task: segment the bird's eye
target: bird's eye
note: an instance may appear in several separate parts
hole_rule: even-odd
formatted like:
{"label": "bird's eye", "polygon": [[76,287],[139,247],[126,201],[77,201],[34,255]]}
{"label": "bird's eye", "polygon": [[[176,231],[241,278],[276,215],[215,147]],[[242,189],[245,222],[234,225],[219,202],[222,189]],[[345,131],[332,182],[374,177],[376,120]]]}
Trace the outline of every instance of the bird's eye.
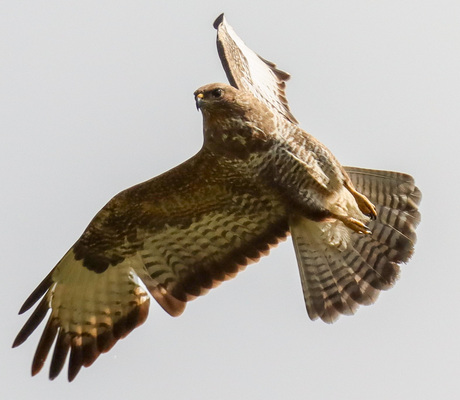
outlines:
{"label": "bird's eye", "polygon": [[215,98],[220,98],[222,96],[223,92],[223,90],[219,88],[212,90],[211,93],[212,97]]}

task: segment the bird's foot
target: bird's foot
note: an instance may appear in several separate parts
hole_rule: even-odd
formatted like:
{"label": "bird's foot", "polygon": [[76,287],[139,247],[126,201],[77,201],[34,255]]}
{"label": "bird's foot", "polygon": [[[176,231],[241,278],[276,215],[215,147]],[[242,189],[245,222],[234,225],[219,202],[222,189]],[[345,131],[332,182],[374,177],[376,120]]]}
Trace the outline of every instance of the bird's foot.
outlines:
{"label": "bird's foot", "polygon": [[372,202],[365,196],[357,191],[351,186],[347,184],[345,184],[345,186],[350,192],[353,196],[361,212],[373,220],[375,220],[377,216],[377,213],[376,208]]}
{"label": "bird's foot", "polygon": [[362,222],[352,217],[347,216],[335,215],[336,216],[333,216],[345,224],[344,225],[356,232],[359,233],[367,234],[371,234],[372,233],[368,227]]}

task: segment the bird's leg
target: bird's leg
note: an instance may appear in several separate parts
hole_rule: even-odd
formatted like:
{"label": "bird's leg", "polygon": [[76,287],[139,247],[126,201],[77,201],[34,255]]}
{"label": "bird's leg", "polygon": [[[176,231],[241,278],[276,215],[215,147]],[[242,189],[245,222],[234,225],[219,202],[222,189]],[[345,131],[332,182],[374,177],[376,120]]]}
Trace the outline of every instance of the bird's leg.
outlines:
{"label": "bird's leg", "polygon": [[344,223],[344,225],[356,232],[359,233],[370,234],[372,233],[368,227],[362,222],[352,217],[336,214],[332,214],[332,217],[337,219]]}
{"label": "bird's leg", "polygon": [[368,216],[372,219],[375,220],[377,216],[377,212],[375,207],[370,201],[367,197],[355,190],[353,186],[349,183],[345,181],[344,185],[347,189],[353,196],[359,208],[362,213]]}

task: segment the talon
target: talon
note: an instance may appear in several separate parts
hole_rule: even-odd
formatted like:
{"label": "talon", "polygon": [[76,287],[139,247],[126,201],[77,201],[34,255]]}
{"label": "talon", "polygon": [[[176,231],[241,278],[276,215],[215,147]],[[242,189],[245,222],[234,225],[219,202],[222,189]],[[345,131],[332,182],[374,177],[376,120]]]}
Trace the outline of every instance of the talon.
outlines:
{"label": "talon", "polygon": [[376,208],[372,202],[365,196],[358,192],[351,186],[347,183],[345,183],[345,187],[348,189],[355,199],[356,202],[360,210],[364,215],[368,216],[371,220],[375,220],[377,216],[377,213]]}
{"label": "talon", "polygon": [[346,226],[358,233],[370,234],[372,233],[369,228],[365,224],[358,220],[350,217],[343,221]]}
{"label": "talon", "polygon": [[372,220],[376,220],[377,214],[376,207],[366,198],[368,197],[363,196],[362,200],[365,200],[362,202],[359,200],[357,200],[358,207],[360,208],[361,212],[367,216]]}
{"label": "talon", "polygon": [[354,218],[345,216],[336,215],[335,217],[339,220],[344,223],[344,225],[356,232],[359,233],[367,234],[371,234],[372,233],[369,227],[367,226],[362,222]]}

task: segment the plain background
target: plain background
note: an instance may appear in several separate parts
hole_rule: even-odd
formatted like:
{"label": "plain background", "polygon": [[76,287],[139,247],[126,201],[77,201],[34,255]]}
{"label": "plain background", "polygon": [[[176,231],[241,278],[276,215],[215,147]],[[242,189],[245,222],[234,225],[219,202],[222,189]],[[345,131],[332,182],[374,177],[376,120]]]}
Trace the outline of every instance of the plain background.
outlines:
{"label": "plain background", "polygon": [[[103,398],[200,399],[455,399],[459,389],[459,325],[460,275],[457,257],[459,242],[459,206],[460,4],[457,0],[417,1],[392,0],[252,1],[7,1],[0,3],[0,100],[1,248],[2,296],[0,306],[0,398],[95,399]],[[202,146],[201,116],[195,109],[192,92],[203,84],[226,79],[216,52],[212,21],[222,12],[249,47],[292,74],[287,93],[293,112],[304,128],[328,145],[343,164],[403,171],[414,175],[423,193],[422,218],[416,252],[394,289],[382,294],[374,306],[360,308],[354,317],[343,317],[333,325],[310,321],[306,315],[293,248],[289,239],[260,262],[202,298],[190,303],[181,318],[171,318],[152,301],[149,320],[68,384],[65,372],[54,382],[47,381],[48,365],[35,379],[30,377],[30,365],[43,325],[20,349],[10,349],[14,337],[28,317],[16,315],[23,301],[75,241],[97,211],[118,191],[166,171],[194,154]]]}

